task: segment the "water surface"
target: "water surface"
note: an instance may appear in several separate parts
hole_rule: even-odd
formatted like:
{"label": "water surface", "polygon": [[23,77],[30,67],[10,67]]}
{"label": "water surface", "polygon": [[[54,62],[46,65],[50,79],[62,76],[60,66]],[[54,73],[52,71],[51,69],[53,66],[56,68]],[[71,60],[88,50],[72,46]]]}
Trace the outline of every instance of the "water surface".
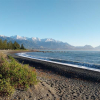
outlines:
{"label": "water surface", "polygon": [[58,63],[67,64],[77,65],[79,67],[83,67],[83,66],[88,68],[99,69],[100,69],[100,51],[48,51],[50,52],[44,51],[46,52],[34,52],[20,53],[16,54],[20,56],[28,57],[36,59],[51,61]]}

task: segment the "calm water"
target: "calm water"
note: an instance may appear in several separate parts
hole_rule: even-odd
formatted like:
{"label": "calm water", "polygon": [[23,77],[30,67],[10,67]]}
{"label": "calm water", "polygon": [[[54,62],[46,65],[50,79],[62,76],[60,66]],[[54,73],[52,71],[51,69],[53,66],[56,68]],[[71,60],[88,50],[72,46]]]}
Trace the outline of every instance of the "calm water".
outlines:
{"label": "calm water", "polygon": [[40,52],[35,52],[23,53],[19,53],[18,55],[27,57],[31,57],[32,58],[46,60],[51,61],[58,62],[66,64],[66,63],[69,64],[78,65],[79,67],[84,66],[89,68],[100,69],[100,51],[52,51],[50,52],[44,52],[46,53]]}

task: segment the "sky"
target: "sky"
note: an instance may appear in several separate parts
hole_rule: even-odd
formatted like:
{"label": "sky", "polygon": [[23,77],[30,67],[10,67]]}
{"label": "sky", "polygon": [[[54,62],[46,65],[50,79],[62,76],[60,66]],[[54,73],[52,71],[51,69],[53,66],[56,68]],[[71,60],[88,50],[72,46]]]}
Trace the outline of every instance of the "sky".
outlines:
{"label": "sky", "polygon": [[74,46],[78,46],[91,45],[94,47],[99,46],[100,44],[100,0],[0,0],[0,35],[11,36],[17,35],[22,36],[29,37],[29,38],[33,37],[37,37],[41,39],[46,38],[53,38],[53,39],[61,41],[66,42]]}

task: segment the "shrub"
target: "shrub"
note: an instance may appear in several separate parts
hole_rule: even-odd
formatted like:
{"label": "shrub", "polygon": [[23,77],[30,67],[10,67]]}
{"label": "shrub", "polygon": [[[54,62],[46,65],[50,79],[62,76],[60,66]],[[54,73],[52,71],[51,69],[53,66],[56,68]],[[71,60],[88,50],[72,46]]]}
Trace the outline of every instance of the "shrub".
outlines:
{"label": "shrub", "polygon": [[36,73],[36,72],[35,68],[29,67],[29,65],[24,65],[20,63],[17,62],[14,58],[10,57],[9,56],[10,61],[9,61],[4,57],[2,55],[1,60],[2,61],[4,62],[1,62],[0,67],[0,83],[1,81],[0,86],[0,92],[1,94],[4,93],[8,95],[8,94],[12,94],[13,90],[14,92],[14,87],[15,89],[20,88],[18,89],[22,88],[26,89],[27,91],[27,89],[30,85],[34,85],[37,84]]}
{"label": "shrub", "polygon": [[3,79],[5,78],[1,79],[0,80],[0,95],[3,95],[1,96],[6,95],[11,95],[14,91],[15,90],[13,86],[11,86],[9,77],[8,79]]}
{"label": "shrub", "polygon": [[0,62],[4,61],[2,60],[8,57],[7,56],[7,55],[3,53],[0,53]]}

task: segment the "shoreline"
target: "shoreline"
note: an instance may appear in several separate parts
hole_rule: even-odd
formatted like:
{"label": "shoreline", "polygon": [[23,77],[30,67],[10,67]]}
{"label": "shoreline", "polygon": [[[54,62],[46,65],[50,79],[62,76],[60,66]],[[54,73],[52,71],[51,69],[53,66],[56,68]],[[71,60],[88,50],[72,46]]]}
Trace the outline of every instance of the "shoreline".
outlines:
{"label": "shoreline", "polygon": [[[69,67],[74,67],[82,69],[84,69],[96,72],[100,72],[100,69],[91,68],[79,65],[71,64],[59,62],[54,61],[46,60],[35,58],[34,58],[26,56],[20,56],[20,53],[17,53],[19,54],[15,56],[17,56],[26,58],[33,59],[34,61],[34,59],[39,61],[43,61],[52,63],[60,65],[71,66]],[[25,53],[27,53],[26,51]],[[23,53],[24,53],[24,52],[23,51]]]}
{"label": "shoreline", "polygon": [[[24,61],[24,63],[29,64],[30,67],[35,67],[37,74],[37,79],[40,80],[39,84],[35,86],[31,86],[27,91],[19,90],[17,89],[13,95],[11,96],[13,97],[0,97],[0,100],[99,100],[100,98],[100,83],[96,81],[91,81],[84,79],[86,78],[82,79],[77,77],[76,74],[70,73],[65,75],[63,71],[60,74],[61,70],[62,69],[57,70],[53,70],[55,69],[50,67],[51,64],[49,63],[45,63],[45,67],[43,61],[42,63],[39,61],[33,60],[36,62],[32,63],[34,62],[30,59],[28,59],[20,57],[14,55],[14,52],[10,53],[12,52],[7,53],[6,51],[7,56],[8,55],[10,55],[22,63],[23,59]],[[58,72],[59,70],[59,74]]]}
{"label": "shoreline", "polygon": [[49,62],[44,60],[35,59],[19,56],[15,55],[15,53],[10,54],[12,53],[9,54],[20,62],[22,63],[24,60],[24,64],[29,64],[30,66],[34,65],[36,67],[40,66],[44,69],[49,70],[55,73],[59,73],[60,75],[72,78],[79,78],[84,80],[93,81],[100,82],[100,72],[86,69],[82,68],[76,67],[71,66],[70,64],[66,65],[62,64],[64,65],[58,63],[54,63],[50,61]]}

